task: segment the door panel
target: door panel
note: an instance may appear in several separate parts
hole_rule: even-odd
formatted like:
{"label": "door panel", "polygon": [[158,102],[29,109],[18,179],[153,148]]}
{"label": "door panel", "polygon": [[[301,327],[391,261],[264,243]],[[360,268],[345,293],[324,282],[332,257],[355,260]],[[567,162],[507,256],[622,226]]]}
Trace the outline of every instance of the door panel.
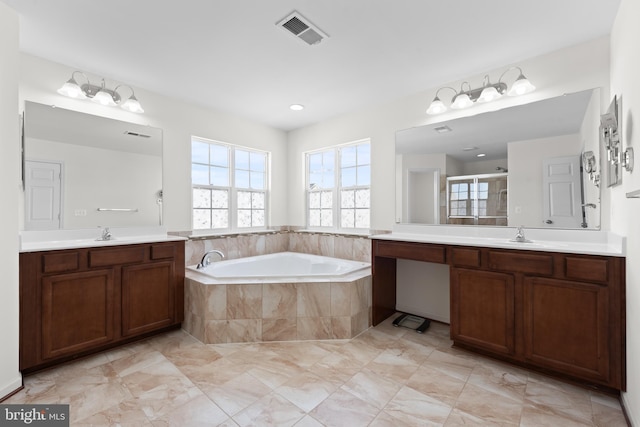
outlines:
{"label": "door panel", "polygon": [[122,267],[122,336],[131,336],[173,324],[175,317],[175,288],[174,283],[175,271],[173,262],[166,261]]}
{"label": "door panel", "polygon": [[543,219],[546,226],[555,227],[579,228],[583,222],[582,215],[580,163],[580,158],[575,156],[548,158],[543,161]]}
{"label": "door panel", "polygon": [[451,268],[451,334],[454,341],[485,349],[500,354],[513,355],[515,351],[515,319],[514,296],[514,280],[513,275],[486,271]]}
{"label": "door panel", "polygon": [[607,286],[596,284],[575,282],[535,277],[525,279],[524,285],[525,331],[525,357],[536,364],[576,375],[580,377],[604,381],[609,381],[608,321],[609,317],[608,308],[609,304]]}
{"label": "door panel", "polygon": [[113,276],[113,271],[109,269],[76,273],[63,274],[42,278],[42,352],[45,359],[72,354],[111,342],[114,338],[114,322],[113,315],[115,300],[115,290]]}
{"label": "door panel", "polygon": [[25,230],[52,230],[61,228],[61,164],[35,161],[26,161],[25,164]]}

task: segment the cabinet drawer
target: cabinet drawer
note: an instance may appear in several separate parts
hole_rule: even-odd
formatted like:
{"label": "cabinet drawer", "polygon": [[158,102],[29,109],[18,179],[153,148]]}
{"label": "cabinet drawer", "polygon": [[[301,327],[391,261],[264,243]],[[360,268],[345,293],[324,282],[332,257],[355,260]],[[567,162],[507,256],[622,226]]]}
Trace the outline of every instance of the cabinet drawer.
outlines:
{"label": "cabinet drawer", "polygon": [[438,263],[445,263],[445,246],[418,243],[398,242],[376,241],[376,248],[375,255],[382,257],[396,258]]}
{"label": "cabinet drawer", "polygon": [[110,266],[112,265],[138,263],[144,261],[144,256],[145,248],[142,246],[134,246],[132,247],[120,247],[116,249],[107,249],[91,250],[89,253],[89,267],[95,267]]}
{"label": "cabinet drawer", "polygon": [[155,260],[160,259],[173,258],[175,255],[175,245],[151,245],[151,259]]}
{"label": "cabinet drawer", "polygon": [[609,274],[608,269],[609,262],[605,259],[589,258],[566,256],[565,261],[565,273],[567,278],[595,282],[600,282],[607,283]]}
{"label": "cabinet drawer", "polygon": [[49,253],[42,256],[42,265],[43,273],[50,273],[67,272],[77,270],[79,267],[79,252],[65,252],[61,253]]}
{"label": "cabinet drawer", "polygon": [[553,275],[553,255],[518,252],[489,251],[489,268],[496,270],[525,273],[534,273],[538,275]]}
{"label": "cabinet drawer", "polygon": [[472,248],[463,248],[451,247],[451,263],[453,266],[464,267],[480,267],[481,263],[481,253],[480,249]]}

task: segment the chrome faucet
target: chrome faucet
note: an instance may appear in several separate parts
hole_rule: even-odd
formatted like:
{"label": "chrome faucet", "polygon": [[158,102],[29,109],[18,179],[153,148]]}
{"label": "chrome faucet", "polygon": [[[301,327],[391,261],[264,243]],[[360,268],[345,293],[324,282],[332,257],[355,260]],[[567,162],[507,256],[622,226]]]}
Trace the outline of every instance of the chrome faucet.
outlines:
{"label": "chrome faucet", "polygon": [[102,241],[106,241],[111,240],[112,236],[110,232],[109,227],[104,227],[102,230],[101,237],[95,240]]}
{"label": "chrome faucet", "polygon": [[516,235],[514,239],[514,241],[519,242],[526,242],[527,240],[525,236],[524,230],[524,226],[519,226],[516,231]]}
{"label": "chrome faucet", "polygon": [[200,262],[201,263],[198,263],[196,267],[197,269],[201,269],[207,266],[211,263],[210,256],[212,253],[218,254],[221,260],[225,258],[224,254],[221,251],[214,249],[213,250],[207,251],[203,256]]}

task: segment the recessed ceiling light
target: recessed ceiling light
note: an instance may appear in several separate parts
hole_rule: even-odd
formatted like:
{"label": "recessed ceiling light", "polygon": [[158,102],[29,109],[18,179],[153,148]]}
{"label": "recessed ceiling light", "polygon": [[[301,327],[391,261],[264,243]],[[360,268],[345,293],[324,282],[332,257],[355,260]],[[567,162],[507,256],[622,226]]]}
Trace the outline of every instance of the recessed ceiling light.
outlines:
{"label": "recessed ceiling light", "polygon": [[294,111],[300,111],[304,109],[305,107],[303,105],[299,104],[291,104],[289,108]]}
{"label": "recessed ceiling light", "polygon": [[479,147],[478,147],[472,146],[474,147],[465,147],[461,150],[466,152],[470,151],[473,151],[479,149]]}
{"label": "recessed ceiling light", "polygon": [[484,157],[487,155],[483,153],[480,154],[477,154],[477,157]]}

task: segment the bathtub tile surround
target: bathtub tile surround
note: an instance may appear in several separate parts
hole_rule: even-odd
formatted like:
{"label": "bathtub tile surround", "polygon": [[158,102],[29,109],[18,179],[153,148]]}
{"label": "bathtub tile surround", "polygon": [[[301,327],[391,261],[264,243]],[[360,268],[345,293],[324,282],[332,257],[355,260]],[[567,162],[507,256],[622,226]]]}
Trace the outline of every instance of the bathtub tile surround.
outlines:
{"label": "bathtub tile surround", "polygon": [[297,317],[309,318],[330,317],[332,313],[330,304],[331,300],[331,286],[321,283],[304,283],[296,285],[297,307]]}
{"label": "bathtub tile surround", "polygon": [[295,284],[287,283],[274,283],[263,285],[262,312],[262,319],[289,319],[297,317],[297,308],[296,289]]}
{"label": "bathtub tile surround", "polygon": [[[625,427],[626,423],[618,399],[592,390],[577,387],[487,358],[452,348],[447,325],[434,322],[424,334],[391,326],[392,318],[352,339],[330,342],[278,342],[206,345],[180,330],[131,344],[25,377],[23,390],[2,403],[15,404],[67,402],[71,404],[70,421],[72,426],[111,425],[243,426],[247,425],[348,426],[471,425]],[[383,369],[393,375],[379,375]]]}
{"label": "bathtub tile surround", "polygon": [[352,338],[368,328],[371,324],[371,277],[368,271],[355,278],[350,276],[343,282],[228,284],[207,285],[189,277],[185,281],[185,317],[183,328],[202,342],[209,344],[243,342],[338,339]]}
{"label": "bathtub tile surround", "polygon": [[[368,271],[367,277],[352,277],[348,280],[316,283],[242,283],[205,285],[188,277],[185,281],[185,317],[183,328],[201,341],[208,343],[342,339],[352,338],[371,326],[371,279]],[[223,252],[228,260],[289,251],[370,263],[370,241],[367,236],[338,235],[298,231],[283,226],[283,229],[259,234],[216,236],[193,238],[186,242],[186,265],[196,265],[206,251],[217,249]]]}
{"label": "bathtub tile surround", "polygon": [[[233,259],[289,251],[325,256],[364,262],[370,262],[371,256],[369,236],[331,234],[310,232],[297,230],[293,227],[283,227],[280,229],[257,234],[209,236],[200,238],[192,236],[186,243],[186,265],[196,265],[206,251],[213,249],[221,250],[225,255],[226,259]],[[383,234],[389,231],[371,230],[371,234]],[[186,238],[190,233],[176,233]]]}
{"label": "bathtub tile surround", "polygon": [[271,319],[267,318],[262,319],[262,334],[261,341],[294,341],[298,339],[298,332],[297,319],[295,316],[288,318],[275,318]]}
{"label": "bathtub tile surround", "polygon": [[255,319],[262,318],[262,287],[249,284],[245,285],[237,285],[227,286],[227,290],[226,319],[234,320],[239,319]]}

